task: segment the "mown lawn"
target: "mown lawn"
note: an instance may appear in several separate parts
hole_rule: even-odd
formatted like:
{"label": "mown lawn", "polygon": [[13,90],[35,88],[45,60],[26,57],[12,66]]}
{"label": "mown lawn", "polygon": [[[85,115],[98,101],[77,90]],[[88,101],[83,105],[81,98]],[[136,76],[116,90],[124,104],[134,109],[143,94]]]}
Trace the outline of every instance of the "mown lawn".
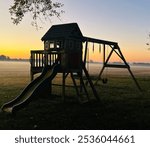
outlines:
{"label": "mown lawn", "polygon": [[[120,77],[110,76],[106,85],[101,82],[96,86],[96,89],[102,102],[103,103],[95,101],[90,103],[80,104],[76,101],[76,97],[75,90],[71,88],[66,90],[67,92],[66,103],[56,102],[50,100],[54,99],[62,99],[58,91],[54,86],[54,94],[48,98],[38,98],[37,100],[33,101],[25,108],[19,111],[14,115],[7,114],[0,112],[0,129],[38,129],[95,129],[150,129],[150,76],[142,77],[141,76],[137,77],[139,83],[143,90],[142,93],[137,89],[132,80],[129,76],[124,76]],[[2,79],[0,83],[0,106],[14,98],[22,91],[25,86],[29,82],[28,77],[17,76],[16,78],[9,77]],[[91,97],[93,97],[89,87],[88,87]]]}

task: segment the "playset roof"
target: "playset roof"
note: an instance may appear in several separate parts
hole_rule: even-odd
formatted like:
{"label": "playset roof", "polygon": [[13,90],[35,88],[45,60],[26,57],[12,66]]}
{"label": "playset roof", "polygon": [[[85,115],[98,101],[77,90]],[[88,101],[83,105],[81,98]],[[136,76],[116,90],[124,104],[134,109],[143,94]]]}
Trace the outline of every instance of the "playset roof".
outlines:
{"label": "playset roof", "polygon": [[69,24],[65,24],[53,25],[46,33],[41,39],[43,41],[57,39],[63,39],[70,38],[74,38],[78,39],[83,40],[83,36],[81,31],[77,23],[67,23]]}

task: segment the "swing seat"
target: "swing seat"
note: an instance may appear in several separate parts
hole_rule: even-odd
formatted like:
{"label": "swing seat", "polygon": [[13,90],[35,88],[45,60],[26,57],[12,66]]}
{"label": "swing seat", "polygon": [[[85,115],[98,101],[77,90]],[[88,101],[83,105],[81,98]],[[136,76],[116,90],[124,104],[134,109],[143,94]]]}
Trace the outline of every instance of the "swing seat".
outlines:
{"label": "swing seat", "polygon": [[102,80],[103,84],[107,84],[108,80],[107,78],[103,78]]}

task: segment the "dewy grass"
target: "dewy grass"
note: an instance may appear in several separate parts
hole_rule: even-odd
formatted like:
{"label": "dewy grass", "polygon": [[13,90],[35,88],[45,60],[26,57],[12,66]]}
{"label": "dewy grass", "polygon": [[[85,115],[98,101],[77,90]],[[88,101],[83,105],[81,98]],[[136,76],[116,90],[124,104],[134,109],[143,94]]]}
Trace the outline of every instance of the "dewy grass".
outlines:
{"label": "dewy grass", "polygon": [[[150,89],[149,85],[150,81],[150,75],[140,75],[138,72],[137,79],[143,91],[141,92],[139,91],[133,81],[130,77],[130,75],[125,75],[119,76],[119,74],[115,75],[108,74],[108,83],[104,84],[100,81],[96,87],[96,89],[102,101],[103,105],[96,101],[91,103],[79,104],[77,100],[77,96],[74,88],[66,88],[66,102],[62,104],[59,100],[61,99],[61,87],[53,86],[53,95],[49,95],[47,99],[41,94],[40,98],[35,99],[28,105],[23,109],[19,111],[14,115],[8,115],[4,113],[0,113],[0,129],[64,129],[150,129]],[[9,101],[13,99],[28,85],[29,81],[29,71],[21,72],[15,69],[15,72],[7,72],[1,71],[0,78],[0,106]],[[62,80],[59,76],[53,81],[61,84]],[[90,94],[90,98],[92,95],[92,91],[90,91],[90,87],[87,88]],[[72,82],[69,78],[67,84],[72,84]],[[59,102],[53,101],[58,100]]]}
{"label": "dewy grass", "polygon": [[[150,81],[150,77],[147,77],[147,80],[143,80],[143,78],[138,78],[139,83],[142,85],[143,93],[139,92],[136,86],[127,78],[121,79],[114,77],[109,79],[109,83],[103,85],[100,81],[99,84],[96,88],[100,97],[102,100],[104,107],[101,107],[100,103],[96,102],[91,104],[80,104],[76,101],[71,101],[69,100],[77,97],[74,91],[74,89],[70,89],[67,97],[68,102],[64,103],[56,103],[51,101],[51,99],[61,99],[61,93],[61,88],[56,90],[54,86],[54,94],[47,99],[42,98],[31,102],[27,107],[21,110],[14,116],[8,116],[2,113],[0,115],[0,129],[150,129],[150,123],[149,125],[150,117],[149,118],[150,110],[148,109],[150,106],[150,100],[148,99],[150,96],[150,89],[147,85],[147,82]],[[0,86],[0,105],[16,97],[27,84],[26,81],[20,83],[15,79],[14,85],[7,83],[4,87]],[[57,90],[60,90],[58,95]]]}

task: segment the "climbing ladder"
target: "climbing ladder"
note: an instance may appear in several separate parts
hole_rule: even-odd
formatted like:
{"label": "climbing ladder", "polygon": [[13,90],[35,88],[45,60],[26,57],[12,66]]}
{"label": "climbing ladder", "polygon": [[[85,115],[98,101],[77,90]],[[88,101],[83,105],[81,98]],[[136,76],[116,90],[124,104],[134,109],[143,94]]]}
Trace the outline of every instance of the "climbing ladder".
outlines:
{"label": "climbing ladder", "polygon": [[[78,101],[82,103],[87,102],[90,100],[91,100],[89,96],[89,91],[88,91],[83,78],[83,75],[82,75],[84,71],[85,77],[89,84],[89,88],[91,88],[94,98],[98,101],[100,101],[100,99],[93,83],[90,77],[87,69],[86,68],[84,63],[82,61],[82,70],[83,72],[77,72],[77,73],[76,77],[78,77],[77,79],[81,80],[80,81],[80,83],[78,86],[74,73],[72,72],[70,72],[71,79],[72,79],[75,90],[77,95]],[[65,80],[69,74],[70,73],[64,73],[63,79],[63,83],[62,87],[64,87],[64,89],[62,91],[63,94],[62,95],[64,98],[65,101]]]}

